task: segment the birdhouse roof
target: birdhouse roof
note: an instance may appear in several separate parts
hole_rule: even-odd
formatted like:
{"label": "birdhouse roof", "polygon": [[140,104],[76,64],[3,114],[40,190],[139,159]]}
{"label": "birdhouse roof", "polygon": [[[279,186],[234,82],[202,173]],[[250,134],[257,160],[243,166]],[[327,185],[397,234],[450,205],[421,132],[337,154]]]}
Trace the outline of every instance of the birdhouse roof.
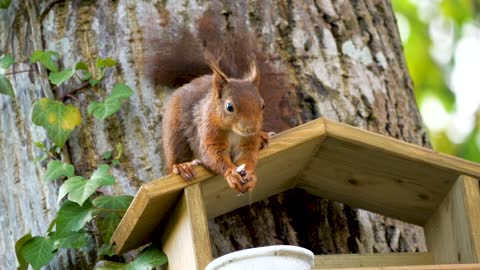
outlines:
{"label": "birdhouse roof", "polygon": [[312,194],[423,226],[460,175],[480,176],[480,168],[478,164],[440,153],[415,145],[347,125],[324,119],[317,119],[284,132],[273,137],[268,148],[261,151],[256,171],[258,182],[254,192],[241,196],[229,188],[222,176],[215,175],[200,166],[196,169],[197,175],[194,181],[187,182],[177,175],[170,175],[142,185],[111,239],[116,243],[118,252],[123,252],[152,241],[152,237],[161,224],[168,219],[173,207],[186,186],[200,182],[207,216],[213,218],[252,203],[280,193],[292,188],[301,188]]}

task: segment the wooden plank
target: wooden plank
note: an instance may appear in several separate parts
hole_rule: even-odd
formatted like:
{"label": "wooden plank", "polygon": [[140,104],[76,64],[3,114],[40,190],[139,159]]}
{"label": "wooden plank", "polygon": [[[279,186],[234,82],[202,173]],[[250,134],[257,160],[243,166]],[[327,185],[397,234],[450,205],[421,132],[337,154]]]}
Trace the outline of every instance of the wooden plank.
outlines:
{"label": "wooden plank", "polygon": [[[305,129],[294,134],[300,136],[304,139],[310,137],[309,141],[298,143],[298,139],[288,136],[292,139],[272,142],[268,149],[262,152],[261,159],[256,169],[256,173],[258,181],[254,190],[246,194],[242,195],[229,188],[223,177],[214,177],[202,183],[202,188],[207,211],[208,218],[213,218],[233,210],[267,198],[285,191],[297,185],[295,181],[300,171],[305,167],[312,156],[317,150],[324,138],[322,126],[315,126],[310,129]],[[317,135],[312,138],[311,134]]]}
{"label": "wooden plank", "polygon": [[187,208],[190,219],[192,237],[193,241],[196,264],[198,268],[203,270],[207,265],[209,263],[213,260],[211,246],[208,228],[208,224],[200,183],[195,184],[185,188],[185,195]]}
{"label": "wooden plank", "polygon": [[474,178],[466,176],[461,176],[455,183],[451,190],[436,211],[430,218],[425,227],[425,232],[428,248],[433,255],[435,263],[480,263],[480,198],[479,185],[478,181]]}
{"label": "wooden plank", "polygon": [[327,131],[327,136],[318,152],[301,176],[298,187],[303,188],[312,194],[348,204],[352,206],[365,209],[415,224],[424,225],[429,217],[435,210],[447,193],[455,180],[463,170],[477,175],[480,167],[476,164],[433,152],[427,149],[345,125],[325,120]]}
{"label": "wooden plank", "polygon": [[480,167],[478,163],[473,162],[449,155],[436,152],[426,148],[389,137],[357,128],[341,123],[324,119],[324,123],[329,138],[334,138],[357,145],[361,145],[364,148],[375,149],[388,155],[392,155],[419,163],[431,165],[435,167],[449,169],[457,172],[458,175],[469,175],[473,177],[480,177]]}
{"label": "wooden plank", "polygon": [[168,257],[168,269],[173,270],[199,270],[195,256],[195,244],[193,238],[192,226],[191,225],[192,219],[188,212],[186,195],[183,193],[164,229],[161,237],[162,249]]}
{"label": "wooden plank", "polygon": [[430,265],[433,264],[433,258],[431,253],[425,252],[419,253],[400,253],[378,254],[349,254],[327,255],[316,255],[314,259],[314,269],[337,269],[357,267],[367,267],[390,266],[426,265]]}
{"label": "wooden plank", "polygon": [[112,236],[112,242],[116,244],[116,252],[119,254],[140,246],[147,243],[151,242],[151,236],[163,219],[172,209],[176,201],[184,188],[191,184],[195,184],[212,176],[212,174],[202,167],[196,169],[197,176],[195,180],[191,182],[187,182],[180,177],[175,175],[170,175],[161,179],[145,184],[141,187],[119,225]]}
{"label": "wooden plank", "polygon": [[[348,268],[341,269],[344,270],[480,270],[480,264],[450,264],[448,265],[433,265],[411,266],[400,266],[382,267]],[[318,269],[319,268],[314,268],[314,270]],[[334,270],[334,268],[329,269]]]}

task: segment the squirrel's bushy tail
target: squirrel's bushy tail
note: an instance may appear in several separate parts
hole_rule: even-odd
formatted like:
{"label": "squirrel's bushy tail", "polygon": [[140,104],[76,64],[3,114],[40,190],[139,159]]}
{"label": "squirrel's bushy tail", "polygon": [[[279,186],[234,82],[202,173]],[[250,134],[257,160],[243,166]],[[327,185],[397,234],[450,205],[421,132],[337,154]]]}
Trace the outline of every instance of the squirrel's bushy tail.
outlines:
{"label": "squirrel's bushy tail", "polygon": [[295,88],[287,81],[287,76],[284,72],[280,72],[272,66],[273,58],[259,51],[254,34],[248,31],[247,25],[236,25],[234,30],[223,24],[225,20],[220,17],[221,13],[210,8],[206,10],[201,18],[196,21],[196,31],[195,35],[184,25],[180,26],[173,24],[163,27],[161,31],[153,28],[144,30],[144,61],[145,75],[159,85],[178,87],[199,76],[212,73],[204,57],[203,51],[207,50],[220,60],[219,66],[226,75],[233,78],[241,78],[248,72],[251,61],[255,60],[260,72],[260,80],[259,91],[265,101],[264,122],[263,126],[265,130],[278,132],[289,128],[298,123],[298,115],[294,105]]}

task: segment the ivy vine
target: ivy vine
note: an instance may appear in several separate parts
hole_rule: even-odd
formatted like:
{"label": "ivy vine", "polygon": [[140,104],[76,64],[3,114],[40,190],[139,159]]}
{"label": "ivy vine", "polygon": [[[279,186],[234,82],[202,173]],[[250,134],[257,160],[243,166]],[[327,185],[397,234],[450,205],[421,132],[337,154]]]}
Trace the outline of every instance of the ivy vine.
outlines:
{"label": "ivy vine", "polygon": [[[132,200],[133,196],[121,195],[112,196],[103,194],[101,188],[115,184],[116,180],[111,173],[111,166],[119,166],[124,147],[119,143],[115,150],[102,153],[102,163],[87,177],[77,174],[74,165],[62,162],[62,150],[71,133],[82,124],[82,116],[79,108],[71,104],[66,104],[65,101],[81,90],[88,89],[101,90],[100,83],[108,70],[116,65],[116,61],[111,58],[98,58],[92,71],[85,62],[79,62],[72,66],[61,70],[56,62],[60,57],[59,53],[52,51],[35,51],[30,58],[32,69],[24,71],[7,72],[16,61],[11,54],[5,54],[0,59],[0,93],[15,98],[15,91],[7,77],[20,72],[35,72],[37,63],[48,70],[49,81],[57,88],[73,78],[82,83],[80,87],[69,91],[57,100],[42,98],[34,102],[31,117],[34,124],[43,127],[46,131],[49,142],[34,142],[42,154],[34,160],[40,164],[47,164],[46,172],[43,179],[46,184],[58,180],[64,180],[59,190],[58,201],[60,207],[55,218],[44,234],[34,236],[29,233],[17,240],[15,248],[20,269],[28,269],[29,264],[36,270],[48,264],[61,249],[84,249],[92,238],[101,245],[97,252],[98,261],[95,269],[149,269],[165,264],[167,260],[165,254],[153,245],[142,250],[135,259],[129,262],[110,262],[102,259],[115,257],[114,248],[110,243],[112,235]],[[120,110],[123,102],[134,94],[130,87],[122,83],[117,83],[103,101],[97,100],[88,102],[87,112],[98,120],[103,121]]]}

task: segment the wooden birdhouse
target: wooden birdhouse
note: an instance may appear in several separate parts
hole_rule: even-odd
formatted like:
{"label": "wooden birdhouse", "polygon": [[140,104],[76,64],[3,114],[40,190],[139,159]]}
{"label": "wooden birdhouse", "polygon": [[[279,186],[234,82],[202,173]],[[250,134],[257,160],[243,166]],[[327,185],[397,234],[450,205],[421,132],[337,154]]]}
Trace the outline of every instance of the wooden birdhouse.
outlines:
{"label": "wooden birdhouse", "polygon": [[[479,189],[480,165],[387,137],[324,119],[318,119],[284,132],[272,138],[269,147],[261,151],[259,163],[256,171],[259,181],[251,196],[252,203],[296,187],[316,195],[424,227],[429,252],[419,253],[386,254],[322,255],[315,256],[315,269],[335,269],[353,267],[369,267],[392,266],[392,268],[369,268],[377,269],[480,269],[480,265],[472,265],[480,262],[480,193]],[[195,181],[187,182],[180,177],[172,175],[144,184],[139,191],[112,238],[116,245],[118,254],[153,241],[155,236],[161,238],[162,248],[169,258],[169,269],[178,270],[203,269],[213,259],[211,249],[207,220],[247,205],[249,201],[229,188],[222,176],[213,175],[200,166]],[[406,268],[394,268],[400,265],[409,266]]]}

